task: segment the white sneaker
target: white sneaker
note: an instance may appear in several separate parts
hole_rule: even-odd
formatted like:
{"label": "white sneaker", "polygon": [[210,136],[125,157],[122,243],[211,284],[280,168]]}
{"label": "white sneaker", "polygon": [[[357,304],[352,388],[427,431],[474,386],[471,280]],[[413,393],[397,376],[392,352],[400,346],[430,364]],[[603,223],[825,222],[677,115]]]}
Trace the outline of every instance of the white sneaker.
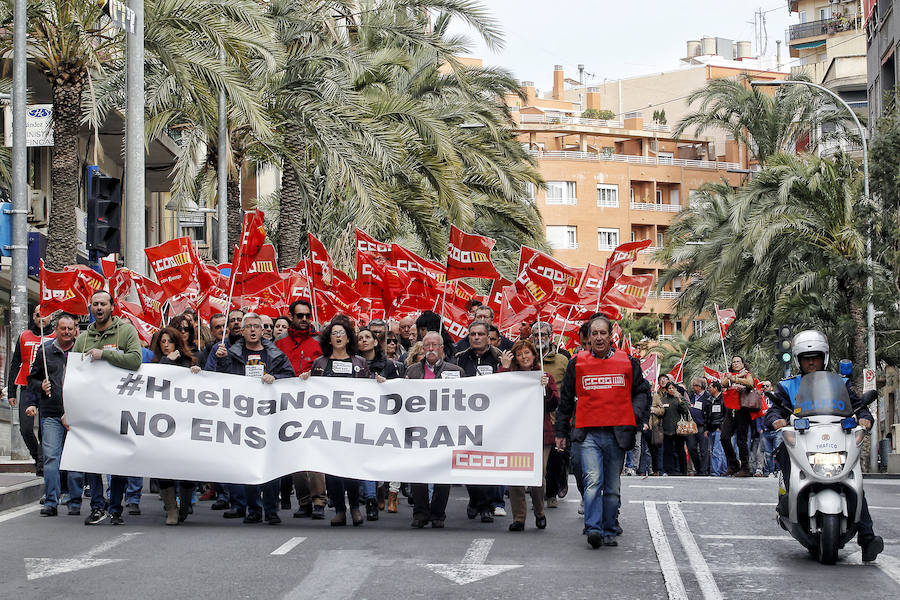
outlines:
{"label": "white sneaker", "polygon": [[506,512],[504,507],[495,507],[493,512],[494,516],[507,516],[507,512]]}
{"label": "white sneaker", "polygon": [[554,496],[546,499],[546,506],[549,508],[557,508],[558,506],[558,501],[557,497]]}
{"label": "white sneaker", "polygon": [[634,469],[630,467],[626,467],[624,470],[624,475],[627,476],[634,476],[636,473],[635,469]]}
{"label": "white sneaker", "polygon": [[584,502],[583,499],[580,503],[578,510],[578,514],[583,515],[584,513]]}

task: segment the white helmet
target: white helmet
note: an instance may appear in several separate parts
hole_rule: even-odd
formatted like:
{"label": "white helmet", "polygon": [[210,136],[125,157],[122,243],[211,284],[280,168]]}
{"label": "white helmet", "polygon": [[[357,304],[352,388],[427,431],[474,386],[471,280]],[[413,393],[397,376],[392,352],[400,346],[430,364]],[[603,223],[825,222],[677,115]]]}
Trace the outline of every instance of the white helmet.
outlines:
{"label": "white helmet", "polygon": [[803,355],[819,353],[824,355],[824,364],[826,368],[829,360],[829,346],[827,338],[823,333],[815,330],[804,330],[795,335],[793,339],[792,350],[794,362],[797,368],[800,369],[799,358]]}

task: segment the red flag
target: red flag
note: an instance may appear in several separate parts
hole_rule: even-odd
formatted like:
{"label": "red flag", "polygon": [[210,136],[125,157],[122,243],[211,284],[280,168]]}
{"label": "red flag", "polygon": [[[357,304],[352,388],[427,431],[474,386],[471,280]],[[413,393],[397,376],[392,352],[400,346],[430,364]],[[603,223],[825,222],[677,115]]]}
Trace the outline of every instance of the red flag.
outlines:
{"label": "red flag", "polygon": [[328,321],[338,314],[343,314],[355,320],[359,319],[358,307],[344,302],[339,295],[327,290],[322,290],[315,288],[314,290],[316,299],[315,306],[317,313],[317,318],[318,322],[323,323]]}
{"label": "red flag", "polygon": [[681,384],[683,381],[683,377],[684,363],[686,358],[687,350],[685,352],[681,359],[672,369],[669,373],[669,379],[674,382]]}
{"label": "red flag", "polygon": [[132,285],[132,280],[133,272],[124,268],[118,268],[112,275],[109,280],[109,290],[115,304],[121,298],[125,297],[130,293]]}
{"label": "red flag", "polygon": [[444,266],[419,256],[398,244],[392,244],[392,256],[391,265],[407,275],[410,281],[406,291],[406,296],[399,304],[404,308],[414,310],[433,309],[438,296],[443,292],[446,284],[446,274]]}
{"label": "red flag", "polygon": [[497,279],[501,277],[491,261],[490,254],[496,242],[491,238],[473,234],[469,234],[451,225],[447,259],[446,276],[447,280],[469,277],[492,279]]}
{"label": "red flag", "polygon": [[643,308],[649,295],[649,291],[653,283],[654,278],[652,274],[645,274],[643,275],[621,275],[613,285],[603,300],[618,307],[635,309],[636,310]]}
{"label": "red flag", "polygon": [[196,310],[200,300],[201,296],[198,283],[195,280],[185,291],[169,298],[170,314],[180,314],[189,308]]}
{"label": "red flag", "polygon": [[467,328],[468,320],[468,315],[465,309],[453,304],[447,303],[444,308],[442,319],[444,324],[444,328],[455,343],[469,334]]}
{"label": "red flag", "polygon": [[498,324],[498,328],[503,330],[517,327],[523,322],[530,322],[536,319],[538,315],[538,309],[528,296],[519,294],[515,285],[511,285],[503,288],[502,293],[502,302]]}
{"label": "red flag", "polygon": [[493,281],[492,285],[485,304],[493,310],[495,315],[499,315],[501,310],[502,300],[502,291],[504,287],[513,285],[511,281],[501,278]]}
{"label": "red flag", "polygon": [[704,371],[705,377],[708,382],[720,381],[723,376],[723,374],[704,365]]}
{"label": "red flag", "polygon": [[119,316],[123,317],[129,320],[135,328],[140,339],[145,343],[149,345],[153,337],[159,330],[159,328],[143,319],[143,314],[139,315],[132,312],[131,308],[136,308],[130,303],[124,301],[124,306],[118,307]]}
{"label": "red flag", "polygon": [[622,244],[616,248],[606,262],[605,275],[601,289],[601,298],[609,291],[616,281],[623,273],[626,268],[635,262],[638,253],[651,245],[652,240],[647,239],[638,241]]}
{"label": "red flag", "polygon": [[115,253],[111,253],[105,257],[101,257],[100,260],[101,269],[104,276],[108,279],[112,277],[117,268],[117,261],[118,255]]}
{"label": "red flag", "polygon": [[311,278],[313,287],[323,289],[330,289],[333,283],[334,271],[334,265],[323,243],[310,232],[308,238],[311,267]]}
{"label": "red flag", "polygon": [[207,290],[197,308],[197,312],[201,318],[207,321],[211,320],[212,316],[219,313],[227,315],[234,309],[239,308],[234,302],[229,307],[228,300],[228,290],[217,287],[213,287]]}
{"label": "red flag", "polygon": [[736,312],[732,309],[720,309],[716,303],[715,309],[721,337],[724,339],[725,334],[730,326],[736,318]]}
{"label": "red flag", "polygon": [[241,232],[240,251],[241,257],[254,256],[259,252],[265,242],[266,234],[264,223],[264,212],[260,210],[245,214],[243,219]]}
{"label": "red flag", "polygon": [[307,299],[311,298],[309,282],[304,270],[292,270],[282,274],[283,278],[284,296],[286,301],[289,305],[296,300],[303,299]]}
{"label": "red flag", "polygon": [[596,306],[596,302],[603,282],[604,274],[604,267],[589,263],[584,270],[579,288],[579,300],[582,304],[587,305]]}
{"label": "red flag", "polygon": [[94,292],[105,289],[106,285],[106,281],[104,277],[88,266],[87,265],[70,265],[63,268],[63,271],[73,271],[78,273],[77,286],[80,294],[89,301]]}
{"label": "red flag", "polygon": [[160,285],[163,289],[167,297],[171,298],[185,292],[196,277],[196,265],[193,260],[194,255],[190,238],[182,237],[145,249],[145,253]]}
{"label": "red flag", "polygon": [[40,316],[45,317],[59,310],[73,314],[88,314],[88,300],[81,294],[78,284],[79,275],[77,271],[70,271],[56,272],[45,269],[42,262],[40,268],[40,281],[41,293]]}
{"label": "red flag", "polygon": [[148,278],[136,274],[132,274],[132,280],[142,307],[141,315],[143,319],[147,320],[153,323],[162,323],[162,311],[165,300],[165,293],[162,287]]}
{"label": "red flag", "polygon": [[279,316],[287,313],[288,305],[285,301],[283,294],[283,286],[279,283],[248,296],[244,297],[244,304],[250,311],[271,317],[273,320]]}
{"label": "red flag", "polygon": [[361,254],[366,255],[377,260],[379,263],[384,264],[390,262],[391,258],[391,244],[381,242],[370,236],[362,230],[355,228],[355,245],[357,261],[357,274],[358,272],[358,259]]}
{"label": "red flag", "polygon": [[245,296],[255,294],[271,286],[281,283],[282,280],[278,270],[275,248],[270,244],[263,244],[254,255],[242,255],[240,259],[240,268],[231,275],[234,280],[234,296]]}
{"label": "red flag", "polygon": [[447,293],[447,299],[446,304],[452,304],[464,310],[465,311],[467,304],[475,298],[477,294],[475,289],[464,282],[460,281],[454,281]]}
{"label": "red flag", "polygon": [[535,270],[532,264],[533,261],[529,261],[521,269],[514,284],[518,293],[524,295],[528,302],[538,307],[546,304],[552,300],[554,296],[554,285],[551,279],[539,272]]}
{"label": "red flag", "polygon": [[521,246],[518,273],[523,270],[525,266],[530,264],[533,270],[551,280],[553,283],[556,300],[562,303],[571,304],[577,303],[579,299],[578,288],[585,269],[576,267],[570,267],[549,255],[526,246]]}
{"label": "red flag", "polygon": [[658,356],[656,353],[649,353],[641,362],[641,367],[644,378],[655,388],[657,383],[659,369]]}
{"label": "red flag", "polygon": [[621,349],[621,341],[623,337],[623,333],[618,321],[613,324],[611,335],[611,341],[615,347]]}

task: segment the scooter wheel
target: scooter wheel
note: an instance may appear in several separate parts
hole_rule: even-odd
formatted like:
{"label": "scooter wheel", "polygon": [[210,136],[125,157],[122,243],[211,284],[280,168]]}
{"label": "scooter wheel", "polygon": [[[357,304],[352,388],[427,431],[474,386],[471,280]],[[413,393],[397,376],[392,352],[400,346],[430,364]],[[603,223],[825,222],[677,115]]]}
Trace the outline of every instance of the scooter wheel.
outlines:
{"label": "scooter wheel", "polygon": [[820,520],[821,527],[819,537],[819,549],[818,556],[819,560],[822,564],[831,565],[837,561],[840,544],[840,515],[830,514],[825,515],[821,515]]}

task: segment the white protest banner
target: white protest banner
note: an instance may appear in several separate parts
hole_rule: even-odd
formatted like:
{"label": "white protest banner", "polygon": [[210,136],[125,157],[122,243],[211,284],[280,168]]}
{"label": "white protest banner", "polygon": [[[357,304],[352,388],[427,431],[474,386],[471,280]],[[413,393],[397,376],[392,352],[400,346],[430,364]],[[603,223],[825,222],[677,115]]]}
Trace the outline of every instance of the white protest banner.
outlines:
{"label": "white protest banner", "polygon": [[367,379],[334,378],[284,379],[269,385],[250,377],[208,372],[193,374],[187,368],[146,363],[134,372],[116,368],[104,361],[82,360],[82,355],[70,352],[64,385],[66,417],[70,426],[60,466],[66,470],[175,479],[260,484],[293,472],[308,470],[368,480],[529,486],[541,484],[543,397],[538,371],[506,373],[472,378],[425,380],[393,380],[382,383]]}

